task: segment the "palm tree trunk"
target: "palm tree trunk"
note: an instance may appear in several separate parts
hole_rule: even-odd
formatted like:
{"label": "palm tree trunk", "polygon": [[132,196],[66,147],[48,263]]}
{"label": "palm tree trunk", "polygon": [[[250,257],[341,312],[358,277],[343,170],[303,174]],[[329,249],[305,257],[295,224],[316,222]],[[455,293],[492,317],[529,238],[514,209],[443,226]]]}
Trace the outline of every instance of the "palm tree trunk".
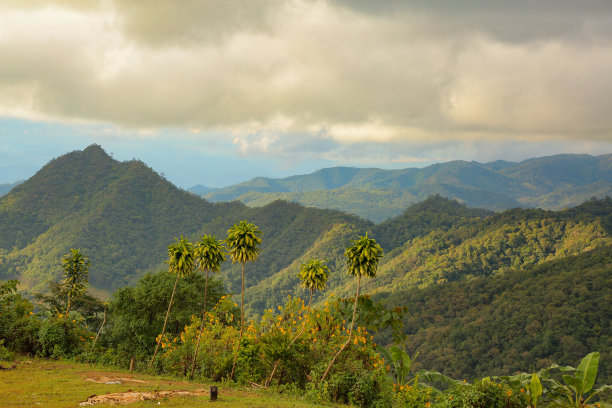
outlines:
{"label": "palm tree trunk", "polygon": [[237,350],[235,355],[231,373],[230,375],[230,379],[234,379],[234,373],[236,365],[238,353],[239,353],[241,340],[243,333],[243,326],[244,314],[243,310],[244,306],[244,261],[242,264],[242,269],[241,292],[241,319],[240,332]]}
{"label": "palm tree trunk", "polygon": [[161,335],[159,342],[157,344],[153,357],[149,365],[150,368],[153,364],[155,360],[159,347],[163,340],[163,336],[165,332],[166,327],[169,315],[172,305],[173,300],[179,277],[179,276],[178,272],[177,275],[173,289],[169,304],[165,318],[165,319]]}
{"label": "palm tree trunk", "polygon": [[71,304],[71,298],[69,294],[68,299],[66,311],[64,317],[64,321],[65,325],[67,324],[67,320],[69,311]]}
{"label": "palm tree trunk", "polygon": [[345,344],[341,348],[336,354],[330,363],[325,372],[321,380],[322,383],[328,374],[332,366],[336,359],[339,355],[349,344],[351,340],[355,320],[359,294],[360,286],[360,280],[361,276],[359,276],[357,289],[356,293],[353,313],[352,320],[349,332],[349,337]]}
{"label": "palm tree trunk", "polygon": [[193,359],[192,366],[190,374],[190,378],[193,378],[193,375],[195,367],[198,352],[200,344],[201,336],[202,335],[205,322],[205,316],[207,312],[207,287],[209,272],[208,268],[206,271],[205,290],[204,303],[202,317],[201,325],[198,337]]}
{"label": "palm tree trunk", "polygon": [[[306,322],[306,318],[305,317],[304,322],[301,330],[298,334],[292,341],[289,345],[293,345],[298,338],[302,335],[305,329]],[[313,293],[312,289],[309,289],[309,300],[307,310],[307,316],[310,312],[311,302]]]}
{"label": "palm tree trunk", "polygon": [[[90,353],[93,352],[96,343],[98,339],[102,329],[106,321],[106,313],[107,307],[108,306],[104,305],[104,314],[103,321],[97,333],[93,343],[92,344],[90,351]],[[89,360],[91,361],[91,356]]]}
{"label": "palm tree trunk", "polygon": [[[269,387],[270,384],[274,376],[276,370],[280,361],[280,359],[278,359],[275,363],[271,374],[265,385],[265,387]],[[297,335],[291,342],[289,346],[290,347],[294,344],[297,339],[303,334],[307,320],[305,317],[303,325],[301,330]],[[307,310],[307,315],[309,314],[310,310],[311,303],[312,297],[312,289],[309,289],[310,294],[309,295],[309,300]]]}

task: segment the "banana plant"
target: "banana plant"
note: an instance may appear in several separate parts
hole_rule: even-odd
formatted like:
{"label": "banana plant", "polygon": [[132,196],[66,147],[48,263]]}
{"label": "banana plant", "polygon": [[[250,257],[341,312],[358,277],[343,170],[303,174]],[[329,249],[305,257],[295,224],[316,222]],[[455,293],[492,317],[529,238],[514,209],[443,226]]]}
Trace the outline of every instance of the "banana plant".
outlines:
{"label": "banana plant", "polygon": [[533,373],[528,388],[528,400],[530,408],[537,408],[538,401],[541,396],[543,392],[543,388],[541,382],[538,377],[535,373]]}
{"label": "banana plant", "polygon": [[414,384],[418,383],[432,389],[435,394],[440,394],[446,389],[456,385],[465,385],[465,383],[460,381],[455,380],[436,371],[431,371],[423,369],[419,370],[413,377],[411,374],[412,364],[418,356],[418,351],[414,356],[410,357],[406,351],[398,346],[394,345],[388,348],[377,346],[377,351],[383,356],[390,369],[390,375],[395,384],[401,385]]}
{"label": "banana plant", "polygon": [[418,355],[418,352],[411,358],[408,353],[401,348],[395,345],[388,348],[377,346],[377,350],[385,360],[391,369],[390,375],[392,378],[395,384],[402,385],[406,385],[415,379],[409,380],[412,364]]}
{"label": "banana plant", "polygon": [[[560,371],[569,373],[562,376],[564,384],[551,378],[547,379],[551,384],[551,391],[557,396],[553,401],[561,406],[568,407],[583,408],[591,405],[587,404],[594,396],[607,389],[612,389],[611,385],[604,385],[596,389],[593,389],[597,373],[599,358],[599,352],[592,352],[583,358],[577,369],[570,367],[560,367]],[[598,402],[599,406],[604,407],[612,407],[612,403]],[[573,375],[569,374],[573,372]]]}
{"label": "banana plant", "polygon": [[469,385],[469,383],[453,379],[452,378],[440,373],[440,372],[422,369],[417,372],[416,375],[420,384],[424,385],[432,389],[435,394],[442,394],[446,390],[456,385],[463,386]]}

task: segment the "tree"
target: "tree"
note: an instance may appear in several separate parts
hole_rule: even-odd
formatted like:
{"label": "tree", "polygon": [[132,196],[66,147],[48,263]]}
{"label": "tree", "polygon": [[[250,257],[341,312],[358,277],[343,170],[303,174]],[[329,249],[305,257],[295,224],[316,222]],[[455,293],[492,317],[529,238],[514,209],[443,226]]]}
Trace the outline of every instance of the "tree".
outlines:
{"label": "tree", "polygon": [[217,241],[215,236],[211,236],[204,234],[199,241],[196,243],[194,253],[197,264],[198,270],[206,272],[205,286],[204,291],[204,301],[201,325],[194,354],[190,376],[193,377],[197,356],[200,345],[201,338],[204,326],[206,311],[207,313],[207,298],[208,280],[209,272],[218,272],[222,263],[226,260],[226,251],[221,242]]}
{"label": "tree", "polygon": [[[89,330],[96,330],[100,325],[101,319],[99,315],[103,314],[104,306],[104,302],[88,293],[83,293],[80,297],[71,299],[70,310],[72,312],[78,311],[84,318],[84,322]],[[67,299],[63,291],[63,282],[49,282],[48,293],[35,293],[34,298],[39,304],[40,310],[45,310],[55,315],[61,314],[66,310],[67,304]]]}
{"label": "tree", "polygon": [[[324,290],[326,286],[329,273],[329,268],[320,259],[312,259],[300,266],[299,276],[303,286],[309,290],[309,299],[307,309],[308,314],[310,310],[313,292],[316,290]],[[307,319],[304,320],[301,330],[291,342],[289,346],[290,348],[304,332]],[[266,383],[266,388],[271,383],[279,363],[280,359],[275,362],[274,367],[270,376]]]}
{"label": "tree", "polygon": [[[309,298],[307,310],[309,313],[314,290],[324,290],[326,286],[329,273],[329,268],[324,263],[324,262],[318,259],[312,259],[301,265],[299,275],[302,285],[309,290]],[[304,330],[306,320],[301,331],[293,340],[292,343],[296,341],[300,337]]]}
{"label": "tree", "polygon": [[243,220],[228,230],[228,236],[225,241],[229,250],[230,256],[233,262],[238,262],[242,264],[241,287],[241,315],[240,332],[236,357],[235,356],[230,378],[233,378],[236,362],[244,327],[244,271],[246,262],[254,262],[258,257],[260,250],[258,247],[262,241],[262,232],[255,225]]}
{"label": "tree", "polygon": [[355,298],[352,319],[349,331],[349,336],[346,342],[336,354],[328,366],[321,380],[324,381],[333,364],[341,352],[347,347],[351,340],[355,320],[360,288],[361,277],[364,276],[372,278],[376,276],[377,268],[379,262],[383,255],[383,250],[376,240],[368,237],[366,232],[366,236],[362,236],[357,240],[353,241],[353,244],[345,250],[345,256],[347,260],[347,270],[348,274],[358,277],[358,283]]}
{"label": "tree", "polygon": [[70,310],[71,301],[82,297],[86,290],[88,279],[88,269],[90,265],[89,259],[78,249],[71,249],[69,253],[64,256],[61,260],[64,271],[64,280],[61,285],[61,291],[62,295],[67,297],[66,311],[64,318],[65,323],[67,322],[67,318]]}
{"label": "tree", "polygon": [[176,242],[168,246],[168,253],[169,259],[166,261],[169,266],[169,272],[176,274],[176,278],[163,325],[162,332],[158,342],[152,359],[149,366],[152,366],[155,360],[159,347],[162,342],[175,293],[178,280],[181,277],[190,275],[193,271],[195,263],[194,251],[193,246],[191,243],[181,236],[180,240],[175,238]]}
{"label": "tree", "polygon": [[[145,358],[147,366],[151,358],[151,352],[156,346],[156,339],[160,332],[163,325],[168,306],[168,294],[172,292],[176,277],[166,269],[144,275],[132,286],[119,289],[113,293],[108,310],[108,318],[107,325],[101,334],[104,339],[105,344],[111,344],[115,352],[115,357],[120,361],[127,362],[134,355],[138,360]],[[173,303],[172,311],[167,323],[165,335],[174,337],[180,334],[185,325],[189,325],[193,315],[200,315],[202,308],[202,293],[204,293],[205,279],[203,274],[194,274],[178,280],[174,300],[180,299],[180,308]],[[221,282],[217,280],[208,280],[208,304],[217,302],[225,292]]]}

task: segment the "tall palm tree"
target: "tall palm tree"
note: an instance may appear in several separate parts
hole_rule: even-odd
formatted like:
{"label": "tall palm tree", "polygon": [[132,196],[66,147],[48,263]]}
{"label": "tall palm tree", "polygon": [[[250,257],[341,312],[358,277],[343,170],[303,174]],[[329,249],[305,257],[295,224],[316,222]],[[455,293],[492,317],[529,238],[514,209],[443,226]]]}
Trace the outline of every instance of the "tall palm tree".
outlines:
{"label": "tall palm tree", "polygon": [[[324,290],[326,286],[329,273],[329,268],[320,259],[312,259],[300,266],[299,276],[303,286],[309,290],[309,299],[307,309],[307,316],[310,312],[310,310],[313,293],[316,290]],[[305,318],[300,332],[293,339],[290,344],[291,347],[297,340],[304,332],[307,319]],[[280,361],[280,359],[275,362],[274,367],[270,376],[266,383],[266,388],[270,384]]]}
{"label": "tall palm tree", "polygon": [[211,236],[204,234],[195,246],[195,258],[198,270],[206,272],[204,298],[204,302],[201,325],[194,354],[190,376],[192,379],[194,371],[204,325],[206,312],[207,312],[207,289],[209,272],[218,272],[222,263],[226,260],[226,251],[221,242],[217,241],[216,236]]}
{"label": "tall palm tree", "polygon": [[262,232],[254,225],[244,220],[236,224],[228,230],[228,236],[225,241],[229,250],[230,256],[233,262],[239,262],[242,264],[241,287],[241,320],[237,354],[234,359],[232,370],[230,378],[233,378],[236,362],[244,327],[244,271],[246,262],[254,262],[258,257],[260,250],[258,247],[262,241]]}
{"label": "tall palm tree", "polygon": [[193,245],[182,236],[180,239],[175,238],[176,242],[169,245],[168,248],[168,253],[169,259],[166,261],[169,266],[169,272],[177,274],[167,311],[160,339],[157,343],[153,357],[149,365],[150,368],[154,362],[160,345],[163,339],[168,319],[179,278],[181,277],[190,275],[193,271],[195,265],[195,261]]}
{"label": "tall palm tree", "polygon": [[64,280],[60,287],[61,293],[67,296],[67,304],[64,319],[66,324],[72,300],[76,299],[82,296],[86,290],[88,279],[88,269],[90,265],[89,259],[78,249],[70,249],[70,252],[64,256],[61,260],[64,271]]}
{"label": "tall palm tree", "polygon": [[[324,262],[318,259],[312,259],[301,265],[299,275],[302,285],[309,290],[309,298],[307,311],[309,314],[313,294],[315,290],[324,290],[326,286],[329,273],[329,269]],[[293,339],[292,343],[296,341],[301,335],[303,333],[306,322],[305,319],[302,329],[298,335]]]}
{"label": "tall palm tree", "polygon": [[358,283],[355,297],[353,314],[349,332],[349,336],[347,341],[336,354],[328,366],[321,380],[324,381],[332,366],[338,356],[350,343],[354,326],[358,301],[360,288],[361,277],[366,276],[372,278],[376,276],[377,268],[379,262],[383,255],[383,251],[381,247],[374,239],[368,238],[367,232],[365,236],[360,236],[358,240],[353,241],[353,244],[345,250],[345,256],[347,260],[347,270],[348,274],[358,277]]}

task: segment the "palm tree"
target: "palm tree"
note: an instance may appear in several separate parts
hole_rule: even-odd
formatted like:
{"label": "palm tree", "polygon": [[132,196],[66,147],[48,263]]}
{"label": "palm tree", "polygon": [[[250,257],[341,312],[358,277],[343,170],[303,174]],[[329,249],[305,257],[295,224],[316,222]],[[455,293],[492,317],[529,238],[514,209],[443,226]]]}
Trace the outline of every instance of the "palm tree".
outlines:
{"label": "palm tree", "polygon": [[225,241],[228,247],[230,256],[233,262],[239,262],[242,264],[241,287],[241,320],[237,354],[234,359],[232,370],[230,378],[233,378],[236,362],[244,327],[244,270],[246,262],[254,262],[258,257],[260,250],[258,247],[262,241],[261,237],[262,233],[255,224],[251,224],[244,220],[235,225],[228,230],[228,236]]}
{"label": "palm tree", "polygon": [[324,381],[332,366],[338,356],[350,343],[354,326],[358,301],[360,288],[361,277],[366,276],[372,278],[376,276],[377,267],[379,262],[383,255],[383,251],[381,247],[374,239],[368,238],[367,232],[365,236],[360,236],[358,240],[353,241],[353,244],[345,250],[345,256],[347,260],[347,271],[350,275],[358,277],[358,282],[354,304],[354,308],[349,332],[349,336],[347,341],[336,354],[327,368],[321,380]]}
{"label": "palm tree", "polygon": [[[324,290],[326,286],[329,273],[329,268],[324,263],[324,262],[318,259],[312,259],[301,265],[299,276],[303,286],[309,290],[309,298],[307,312],[310,312],[310,308],[313,294],[315,290]],[[304,330],[306,321],[305,319],[302,329],[298,335],[293,339],[292,343],[296,341],[300,337]]]}
{"label": "palm tree", "polygon": [[198,270],[206,272],[204,298],[204,302],[201,325],[195,350],[191,369],[190,378],[192,378],[194,371],[201,338],[204,326],[206,311],[207,313],[207,289],[209,272],[218,272],[222,263],[226,260],[226,251],[221,242],[217,241],[215,236],[211,236],[204,234],[195,246],[195,258],[198,266]]}
{"label": "palm tree", "polygon": [[177,274],[167,311],[161,335],[156,347],[153,357],[149,365],[150,368],[154,362],[160,345],[163,339],[168,319],[176,289],[179,277],[187,276],[191,274],[194,268],[195,262],[193,246],[191,243],[181,236],[180,240],[175,238],[176,242],[168,246],[168,254],[169,258],[166,262],[169,264],[169,272]]}
{"label": "palm tree", "polygon": [[66,324],[72,300],[76,299],[82,296],[86,289],[88,280],[88,269],[90,265],[89,259],[78,249],[70,249],[70,253],[66,254],[61,260],[64,271],[64,280],[60,287],[61,293],[67,296],[67,305],[64,319]]}
{"label": "palm tree", "polygon": [[[329,273],[329,268],[324,263],[324,262],[318,259],[312,259],[301,265],[299,275],[303,286],[309,290],[309,299],[307,309],[307,314],[309,314],[310,310],[313,293],[316,290],[323,290],[325,289]],[[303,334],[307,320],[305,318],[301,330],[291,342],[289,346],[293,345],[298,338]],[[266,384],[266,388],[270,384],[280,361],[280,359],[275,362],[274,368]]]}

